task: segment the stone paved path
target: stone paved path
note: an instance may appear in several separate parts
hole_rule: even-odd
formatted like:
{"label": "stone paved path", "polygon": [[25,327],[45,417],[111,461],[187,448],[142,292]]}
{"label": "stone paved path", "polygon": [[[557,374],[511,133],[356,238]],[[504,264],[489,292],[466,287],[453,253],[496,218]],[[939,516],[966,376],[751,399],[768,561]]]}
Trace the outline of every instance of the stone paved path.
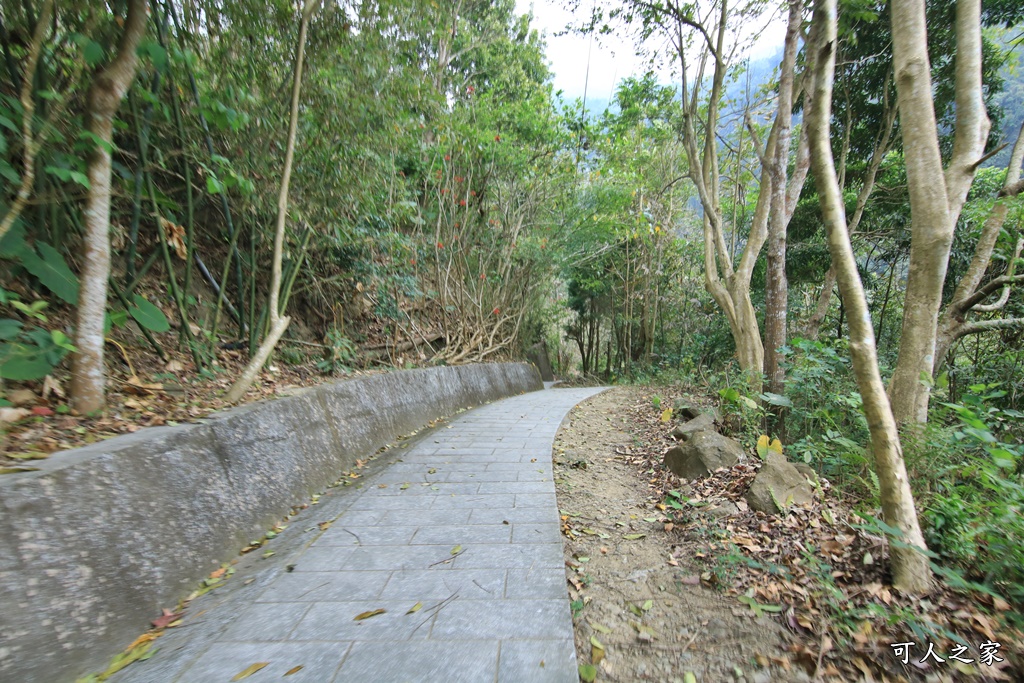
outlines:
{"label": "stone paved path", "polygon": [[[256,661],[270,663],[246,681],[286,680],[290,683],[436,681],[497,682],[573,682],[578,680],[551,461],[552,442],[561,420],[572,406],[601,389],[552,389],[514,397],[467,412],[421,438],[395,462],[364,483],[363,490],[343,493],[347,507],[319,539],[297,552],[255,595],[225,601],[210,611],[220,612],[219,632],[179,647],[174,653],[129,667],[117,681],[225,682]],[[358,621],[353,619],[362,613],[382,609],[386,612]],[[300,664],[303,669],[283,679],[285,673]]]}

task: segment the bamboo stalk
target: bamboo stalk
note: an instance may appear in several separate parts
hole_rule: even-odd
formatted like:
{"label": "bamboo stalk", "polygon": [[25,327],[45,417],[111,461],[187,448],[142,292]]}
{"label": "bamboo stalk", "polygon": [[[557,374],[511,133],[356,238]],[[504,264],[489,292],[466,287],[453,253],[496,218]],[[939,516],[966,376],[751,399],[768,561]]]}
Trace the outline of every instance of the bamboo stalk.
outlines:
{"label": "bamboo stalk", "polygon": [[148,134],[140,128],[137,106],[132,100],[132,111],[140,146],[140,162],[143,167],[147,192],[153,207],[154,216],[157,220],[156,228],[159,238],[161,251],[167,274],[167,280],[172,297],[176,304],[181,324],[181,333],[187,344],[197,368],[201,370],[205,368],[205,362],[193,337],[190,329],[186,306],[181,292],[178,287],[177,278],[163,226],[159,222],[161,215],[156,196],[152,175],[146,168],[148,164]]}

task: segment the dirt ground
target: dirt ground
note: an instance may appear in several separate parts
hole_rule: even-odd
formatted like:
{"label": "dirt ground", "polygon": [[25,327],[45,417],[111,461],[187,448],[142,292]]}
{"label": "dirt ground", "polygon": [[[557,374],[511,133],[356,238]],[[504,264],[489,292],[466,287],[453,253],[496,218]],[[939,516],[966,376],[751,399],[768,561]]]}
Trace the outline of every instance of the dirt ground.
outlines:
{"label": "dirt ground", "polygon": [[[836,495],[828,481],[817,472],[813,501],[772,515],[750,509],[744,497],[762,462],[756,456],[688,483],[663,468],[663,454],[675,442],[671,407],[679,402],[713,412],[707,398],[674,388],[614,387],[573,408],[554,441],[555,481],[564,539],[567,584],[573,615],[582,681],[664,681],[668,683],[799,683],[804,681],[905,683],[912,681],[938,683],[1024,680],[1020,647],[1024,636],[1006,620],[1013,607],[990,594],[959,590],[938,580],[927,595],[905,595],[890,586],[887,539],[872,532],[849,498]],[[938,652],[948,654],[959,643],[997,642],[1004,658],[998,662],[899,661],[891,643],[934,641]],[[729,420],[716,428],[730,432]]]}
{"label": "dirt ground", "polygon": [[566,571],[573,608],[578,659],[581,664],[597,663],[597,681],[686,681],[689,672],[699,681],[720,682],[810,681],[802,670],[785,671],[771,660],[786,647],[787,632],[769,616],[755,617],[732,598],[701,585],[701,574],[714,570],[710,560],[700,557],[695,543],[692,552],[680,552],[689,542],[670,520],[670,514],[658,508],[660,497],[654,496],[640,472],[624,455],[633,444],[624,408],[637,402],[639,389],[618,386],[574,407],[555,440],[555,479],[565,541]]}

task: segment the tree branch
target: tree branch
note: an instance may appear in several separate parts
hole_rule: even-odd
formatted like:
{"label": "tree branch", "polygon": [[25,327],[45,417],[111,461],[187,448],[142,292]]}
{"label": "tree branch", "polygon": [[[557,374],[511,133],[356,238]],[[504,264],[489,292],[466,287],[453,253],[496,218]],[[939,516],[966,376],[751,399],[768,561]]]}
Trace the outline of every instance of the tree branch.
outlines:
{"label": "tree branch", "polygon": [[22,81],[20,100],[23,108],[22,131],[24,154],[24,170],[15,200],[0,223],[0,240],[7,234],[14,222],[24,209],[31,194],[31,190],[35,180],[35,157],[40,145],[34,138],[33,123],[35,108],[32,87],[35,80],[34,76],[48,28],[49,19],[53,9],[53,0],[45,0],[34,31],[29,49],[25,77]]}
{"label": "tree branch", "polygon": [[972,334],[977,334],[1002,329],[1010,329],[1020,327],[1024,327],[1024,318],[1001,318],[999,319],[976,321],[964,325],[959,328],[956,333],[956,339]]}

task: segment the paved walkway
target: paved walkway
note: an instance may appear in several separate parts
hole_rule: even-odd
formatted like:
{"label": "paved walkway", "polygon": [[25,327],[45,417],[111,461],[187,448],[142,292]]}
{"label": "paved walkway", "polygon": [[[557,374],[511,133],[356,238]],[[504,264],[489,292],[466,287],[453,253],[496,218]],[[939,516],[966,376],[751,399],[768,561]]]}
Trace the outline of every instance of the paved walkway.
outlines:
{"label": "paved walkway", "polygon": [[[578,679],[551,460],[552,440],[568,409],[601,389],[553,389],[515,397],[469,411],[420,438],[390,466],[365,481],[362,491],[347,491],[338,497],[347,507],[321,536],[296,552],[255,591],[223,600],[204,618],[217,624],[217,633],[186,634],[188,622],[157,642],[197,638],[127,669],[116,681],[225,682],[256,662],[270,663],[245,681],[278,680],[296,666],[303,668],[284,679],[290,683],[359,681],[574,682]],[[359,621],[356,616],[384,610]]]}

